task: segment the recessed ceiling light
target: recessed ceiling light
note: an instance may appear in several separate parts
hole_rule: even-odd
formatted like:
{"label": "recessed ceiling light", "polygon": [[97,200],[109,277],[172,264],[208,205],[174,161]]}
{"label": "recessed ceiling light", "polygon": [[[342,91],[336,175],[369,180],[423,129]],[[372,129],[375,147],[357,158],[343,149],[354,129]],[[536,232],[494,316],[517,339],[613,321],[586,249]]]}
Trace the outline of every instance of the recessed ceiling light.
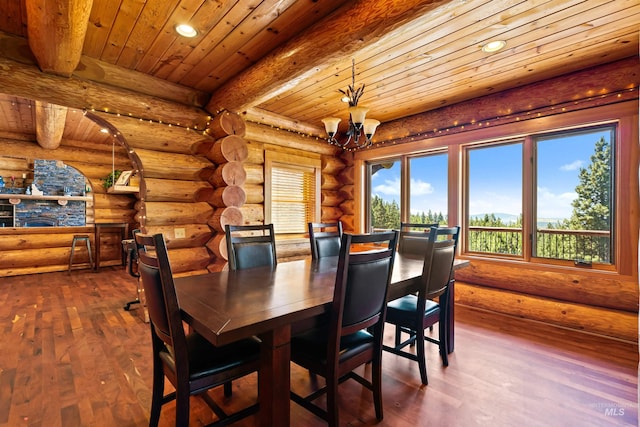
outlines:
{"label": "recessed ceiling light", "polygon": [[489,42],[482,46],[482,50],[487,53],[491,53],[496,52],[502,49],[506,46],[506,42],[502,40],[495,40]]}
{"label": "recessed ceiling light", "polygon": [[180,24],[175,27],[176,32],[182,36],[191,38],[197,36],[198,33],[196,29],[189,25],[185,24]]}

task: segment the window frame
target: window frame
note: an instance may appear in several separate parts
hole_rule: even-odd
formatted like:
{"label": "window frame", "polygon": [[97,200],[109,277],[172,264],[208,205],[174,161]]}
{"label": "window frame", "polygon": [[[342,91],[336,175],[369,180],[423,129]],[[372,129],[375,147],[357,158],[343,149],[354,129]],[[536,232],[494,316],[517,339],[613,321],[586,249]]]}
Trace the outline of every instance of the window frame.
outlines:
{"label": "window frame", "polygon": [[[265,180],[264,187],[265,195],[264,199],[265,215],[265,223],[272,223],[273,185],[272,173],[274,166],[293,170],[312,171],[314,175],[315,198],[309,201],[313,203],[314,215],[313,222],[319,222],[321,215],[321,161],[320,157],[310,157],[281,152],[273,150],[265,150],[265,155],[264,174]],[[275,229],[276,236],[295,237],[305,236],[305,232],[297,233],[280,233]],[[306,223],[303,228],[306,230]]]}
{"label": "window frame", "polygon": [[[523,120],[518,120],[498,126],[479,126],[471,130],[434,137],[427,137],[400,144],[387,144],[375,149],[354,152],[354,166],[356,183],[365,181],[365,162],[404,155],[410,155],[435,149],[447,149],[449,153],[449,222],[469,226],[463,222],[466,203],[462,184],[466,178],[466,167],[463,148],[469,145],[523,138],[530,139],[530,135],[617,123],[615,138],[617,146],[614,155],[614,205],[615,213],[611,219],[614,223],[612,240],[614,263],[609,266],[594,266],[588,270],[594,273],[616,273],[629,276],[637,275],[638,255],[637,235],[638,231],[638,219],[632,214],[639,210],[638,195],[638,120],[637,99],[581,110]],[[461,233],[459,245],[462,251],[460,256],[466,259],[502,263],[514,264],[522,263],[540,268],[551,267],[569,271],[585,271],[584,267],[576,266],[548,259],[531,257],[531,244],[526,244],[523,249],[524,259],[511,260],[465,252],[465,233]],[[365,217],[364,202],[366,195],[363,187],[355,196],[356,213],[355,222],[356,230],[362,231]],[[523,224],[529,224],[524,236],[531,230],[533,200],[525,197],[523,211]],[[524,183],[524,194],[532,194],[532,179],[527,178]],[[527,177],[531,176],[531,162],[527,161],[524,166]],[[532,154],[525,149],[525,158],[530,159]],[[633,238],[626,238],[630,232]]]}

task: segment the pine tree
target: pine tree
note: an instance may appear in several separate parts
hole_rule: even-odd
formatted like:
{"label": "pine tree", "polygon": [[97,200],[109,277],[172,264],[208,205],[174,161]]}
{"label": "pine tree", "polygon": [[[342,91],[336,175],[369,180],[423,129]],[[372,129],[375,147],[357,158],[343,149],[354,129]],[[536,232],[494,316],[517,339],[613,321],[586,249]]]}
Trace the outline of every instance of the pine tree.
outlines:
{"label": "pine tree", "polygon": [[594,153],[591,157],[591,163],[585,168],[581,168],[579,174],[579,183],[575,189],[578,196],[572,203],[573,210],[570,222],[572,229],[585,230],[610,230],[611,184],[611,145],[602,137],[595,145]]}

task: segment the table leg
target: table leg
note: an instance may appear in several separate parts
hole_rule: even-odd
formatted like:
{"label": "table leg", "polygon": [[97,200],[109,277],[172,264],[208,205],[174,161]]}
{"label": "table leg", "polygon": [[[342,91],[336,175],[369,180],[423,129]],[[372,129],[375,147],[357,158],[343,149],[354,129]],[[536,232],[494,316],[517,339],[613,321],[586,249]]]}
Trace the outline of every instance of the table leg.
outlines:
{"label": "table leg", "polygon": [[261,347],[259,374],[258,380],[259,396],[259,419],[261,427],[288,427],[290,423],[290,347],[291,329],[290,325],[286,325],[259,336],[262,340]]}

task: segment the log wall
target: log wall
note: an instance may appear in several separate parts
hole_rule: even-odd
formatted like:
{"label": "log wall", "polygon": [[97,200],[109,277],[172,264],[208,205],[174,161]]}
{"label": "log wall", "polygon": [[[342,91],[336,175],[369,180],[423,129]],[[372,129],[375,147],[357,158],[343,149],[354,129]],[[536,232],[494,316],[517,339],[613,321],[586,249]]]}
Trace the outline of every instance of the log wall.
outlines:
{"label": "log wall", "polygon": [[[86,219],[87,227],[54,227],[49,229],[16,227],[3,229],[0,235],[0,277],[36,273],[67,270],[73,234],[89,234],[93,250],[95,251],[94,222],[128,222],[131,228],[136,225],[134,220],[136,198],[131,195],[118,195],[108,194],[102,184],[102,179],[115,168],[122,170],[132,169],[132,165],[125,149],[116,143],[114,157],[112,159],[112,147],[89,141],[71,141],[63,139],[58,149],[51,150],[40,147],[35,140],[6,138],[0,138],[3,156],[11,156],[12,162],[1,162],[14,172],[8,174],[21,177],[24,172],[27,176],[27,181],[33,179],[33,169],[23,170],[25,165],[32,163],[34,159],[60,160],[80,171],[88,180],[92,189],[88,195],[93,195],[93,201],[87,201]],[[101,240],[101,266],[121,264],[120,233],[108,231]],[[74,268],[89,268],[87,253],[83,246],[74,254]]]}

